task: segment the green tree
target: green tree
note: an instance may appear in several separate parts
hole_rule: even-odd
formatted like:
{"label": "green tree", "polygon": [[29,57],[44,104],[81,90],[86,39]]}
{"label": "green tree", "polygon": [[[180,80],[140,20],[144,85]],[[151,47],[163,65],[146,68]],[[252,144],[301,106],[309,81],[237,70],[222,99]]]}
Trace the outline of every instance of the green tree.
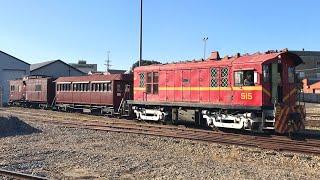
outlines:
{"label": "green tree", "polygon": [[[143,66],[155,64],[162,64],[160,62],[152,60],[142,60],[141,62],[141,66]],[[133,69],[139,66],[139,61],[135,62],[132,66],[131,69],[133,72]]]}

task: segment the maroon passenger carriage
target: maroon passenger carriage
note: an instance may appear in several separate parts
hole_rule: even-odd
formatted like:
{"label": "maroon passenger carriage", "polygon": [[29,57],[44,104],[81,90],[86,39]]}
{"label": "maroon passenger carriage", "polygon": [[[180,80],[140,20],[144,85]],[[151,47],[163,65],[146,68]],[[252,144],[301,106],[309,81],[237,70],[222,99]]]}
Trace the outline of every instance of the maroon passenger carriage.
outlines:
{"label": "maroon passenger carriage", "polygon": [[9,81],[10,87],[9,101],[8,105],[17,105],[17,106],[21,105],[25,102],[26,98],[26,88],[25,81],[21,80],[23,79],[18,79],[16,80],[11,80]]}
{"label": "maroon passenger carriage", "polygon": [[111,74],[107,75],[101,74],[94,74],[96,75],[83,76],[65,77],[61,77],[55,80],[56,86],[56,90],[55,105],[57,109],[64,111],[80,111],[90,113],[109,114],[113,115],[118,114],[125,114],[123,106],[125,105],[127,99],[131,98],[132,90],[133,74]]}
{"label": "maroon passenger carriage", "polygon": [[55,90],[53,81],[54,79],[50,77],[40,76],[27,76],[22,79],[14,80],[10,80],[10,90],[9,105],[16,105],[30,107],[48,107],[52,106],[52,103],[55,96]]}

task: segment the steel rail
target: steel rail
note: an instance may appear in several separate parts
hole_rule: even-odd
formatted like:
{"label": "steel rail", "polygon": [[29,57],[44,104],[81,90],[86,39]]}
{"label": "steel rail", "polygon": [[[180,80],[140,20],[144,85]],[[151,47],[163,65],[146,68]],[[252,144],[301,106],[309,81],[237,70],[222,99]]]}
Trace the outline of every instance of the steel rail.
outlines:
{"label": "steel rail", "polygon": [[33,175],[17,172],[7,170],[3,169],[0,169],[0,176],[10,177],[12,178],[19,179],[34,180],[47,180],[47,178]]}

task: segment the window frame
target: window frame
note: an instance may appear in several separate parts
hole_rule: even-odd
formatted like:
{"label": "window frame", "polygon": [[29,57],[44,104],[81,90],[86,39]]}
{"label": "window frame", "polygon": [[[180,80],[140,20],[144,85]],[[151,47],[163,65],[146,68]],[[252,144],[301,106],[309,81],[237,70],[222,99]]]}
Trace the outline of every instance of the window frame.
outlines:
{"label": "window frame", "polygon": [[[151,94],[155,95],[159,94],[159,79],[160,75],[158,71],[151,71],[153,72],[148,72],[146,73],[147,79],[146,84],[145,82],[146,88],[146,92],[147,94]],[[151,80],[150,82],[148,81],[149,77],[149,74],[151,74],[150,79],[151,77],[150,81]]]}
{"label": "window frame", "polygon": [[295,81],[296,78],[295,77],[295,67],[288,67],[288,83],[295,83],[296,79]]}
{"label": "window frame", "polygon": [[[243,85],[244,81],[244,72],[241,70],[236,70],[238,71],[234,71],[234,86],[237,87],[241,87],[245,85]],[[237,83],[236,79],[237,81],[236,74],[239,73],[241,74],[240,81],[240,83]]]}
{"label": "window frame", "polygon": [[[248,87],[252,86],[256,86],[256,84],[259,84],[259,77],[256,70],[254,69],[246,70],[242,70],[238,69],[240,70],[235,70],[233,71],[234,83],[233,82],[234,87],[240,87],[247,86],[249,85],[244,85],[245,75],[248,74],[248,71],[252,71],[250,73],[253,79],[252,80],[252,84],[254,85],[251,85]],[[236,81],[236,73],[241,73],[242,75],[241,79],[239,80],[242,82],[238,83]]]}

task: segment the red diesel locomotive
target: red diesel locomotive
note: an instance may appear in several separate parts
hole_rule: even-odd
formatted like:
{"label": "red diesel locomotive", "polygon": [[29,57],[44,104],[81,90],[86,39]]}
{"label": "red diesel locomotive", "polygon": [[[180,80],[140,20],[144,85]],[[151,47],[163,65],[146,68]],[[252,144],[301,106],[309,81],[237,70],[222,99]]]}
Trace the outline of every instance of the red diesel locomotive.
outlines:
{"label": "red diesel locomotive", "polygon": [[138,119],[159,121],[170,119],[174,121],[179,119],[183,112],[191,112],[192,119],[199,124],[205,124],[210,127],[242,129],[257,131],[263,131],[271,129],[279,133],[297,132],[304,129],[305,110],[303,106],[297,104],[297,96],[299,93],[299,86],[295,74],[295,67],[303,62],[300,57],[285,50],[279,52],[271,51],[264,53],[258,53],[250,55],[237,56],[220,58],[218,52],[213,52],[208,60],[145,66],[134,68],[134,99],[127,102],[133,106],[134,113]]}

